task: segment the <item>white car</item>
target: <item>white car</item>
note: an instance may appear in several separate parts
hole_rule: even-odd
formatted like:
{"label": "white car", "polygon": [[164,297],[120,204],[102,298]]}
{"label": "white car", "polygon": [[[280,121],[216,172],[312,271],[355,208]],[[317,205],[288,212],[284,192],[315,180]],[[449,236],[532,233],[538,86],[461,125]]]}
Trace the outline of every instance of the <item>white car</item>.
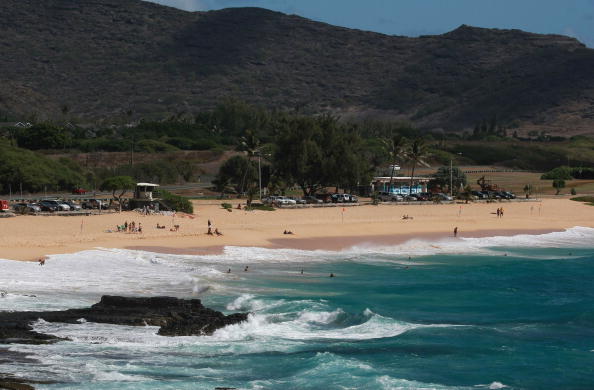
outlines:
{"label": "white car", "polygon": [[278,205],[295,205],[296,203],[297,202],[293,199],[288,198],[283,196],[279,196],[272,202]]}

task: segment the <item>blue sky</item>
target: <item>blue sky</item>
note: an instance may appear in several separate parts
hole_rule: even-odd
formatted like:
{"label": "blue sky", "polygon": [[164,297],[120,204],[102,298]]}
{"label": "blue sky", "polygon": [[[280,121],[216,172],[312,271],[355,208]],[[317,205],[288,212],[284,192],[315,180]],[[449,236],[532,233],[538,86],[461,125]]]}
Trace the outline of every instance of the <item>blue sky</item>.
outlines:
{"label": "blue sky", "polygon": [[590,47],[594,47],[594,0],[148,0],[190,11],[202,11],[233,7],[255,6],[298,15],[311,19],[345,27],[363,29],[393,35],[416,36],[426,34],[438,34],[450,31],[462,24],[484,27],[499,28],[516,28],[531,32],[569,35],[577,38]]}

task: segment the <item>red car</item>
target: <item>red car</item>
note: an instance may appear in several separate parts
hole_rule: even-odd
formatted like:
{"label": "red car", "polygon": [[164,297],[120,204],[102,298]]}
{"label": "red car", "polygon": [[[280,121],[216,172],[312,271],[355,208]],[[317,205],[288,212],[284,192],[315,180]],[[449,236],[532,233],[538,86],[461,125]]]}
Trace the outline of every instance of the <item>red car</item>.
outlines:
{"label": "red car", "polygon": [[87,193],[87,190],[82,188],[76,188],[72,190],[72,194],[76,194],[83,195]]}

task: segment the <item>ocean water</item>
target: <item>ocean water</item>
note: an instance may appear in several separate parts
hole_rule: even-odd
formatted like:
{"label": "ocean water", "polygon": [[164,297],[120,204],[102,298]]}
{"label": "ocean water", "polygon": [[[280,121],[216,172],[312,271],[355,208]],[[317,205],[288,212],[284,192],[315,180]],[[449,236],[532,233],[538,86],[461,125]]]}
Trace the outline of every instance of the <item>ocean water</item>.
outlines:
{"label": "ocean water", "polygon": [[[391,247],[360,246],[341,252],[282,250],[229,247],[219,256],[184,256],[120,250],[98,249],[75,254],[51,256],[45,266],[0,260],[0,289],[9,292],[0,302],[0,310],[47,310],[89,306],[105,294],[200,297],[205,305],[224,312],[251,311],[248,322],[220,329],[209,337],[160,337],[156,327],[132,327],[90,323],[81,319],[79,324],[34,323],[38,331],[72,339],[50,345],[0,345],[0,372],[54,382],[38,389],[212,389],[219,387],[249,389],[594,389],[594,229],[577,227],[563,232],[543,235],[457,239],[427,242],[418,240]],[[25,353],[31,361],[3,362],[2,354],[9,355],[11,351]]]}

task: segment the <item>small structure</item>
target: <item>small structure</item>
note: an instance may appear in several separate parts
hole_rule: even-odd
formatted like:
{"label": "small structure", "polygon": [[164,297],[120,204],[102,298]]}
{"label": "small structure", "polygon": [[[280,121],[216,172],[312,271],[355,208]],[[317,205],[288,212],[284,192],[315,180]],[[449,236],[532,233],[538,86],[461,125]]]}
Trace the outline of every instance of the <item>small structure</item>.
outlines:
{"label": "small structure", "polygon": [[[427,192],[427,188],[428,182],[432,179],[424,177],[419,177],[415,176],[412,181],[413,184],[411,188],[411,177],[399,176],[390,177],[388,176],[382,176],[378,177],[374,177],[371,184],[372,192],[376,191],[404,195],[414,194],[416,193]],[[390,187],[390,181],[392,182]]]}
{"label": "small structure", "polygon": [[134,199],[144,201],[151,201],[155,200],[153,197],[153,193],[156,187],[160,187],[158,184],[146,183],[137,183],[134,194]]}

